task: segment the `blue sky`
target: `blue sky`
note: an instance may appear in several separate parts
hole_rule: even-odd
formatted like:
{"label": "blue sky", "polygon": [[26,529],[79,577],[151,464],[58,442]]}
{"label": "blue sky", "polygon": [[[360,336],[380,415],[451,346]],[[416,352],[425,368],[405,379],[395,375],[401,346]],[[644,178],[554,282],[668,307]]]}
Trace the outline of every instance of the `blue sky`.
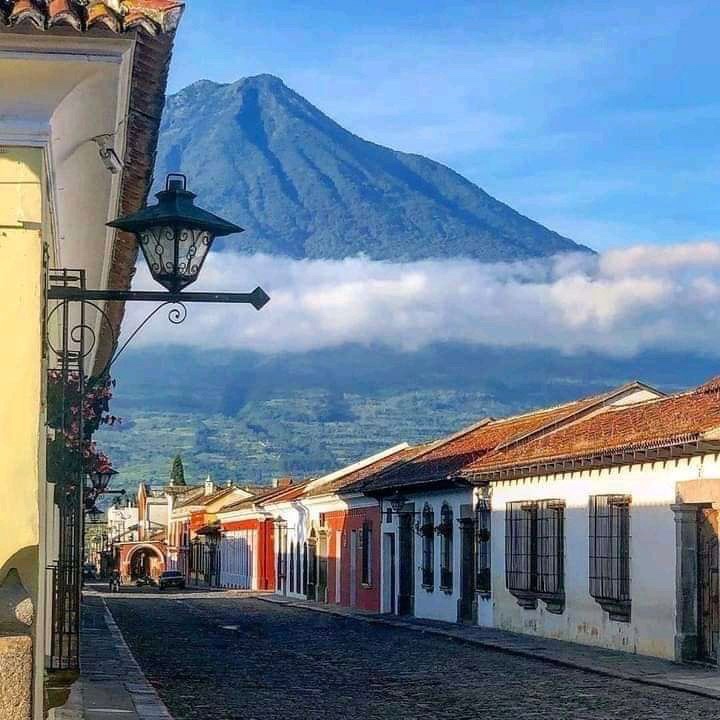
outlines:
{"label": "blue sky", "polygon": [[170,82],[171,93],[202,77],[224,83],[257,73],[274,73],[345,127],[370,140],[445,162],[503,201],[565,235],[601,250],[641,243],[672,244],[720,236],[720,40],[720,2],[565,2],[521,0],[486,2],[408,0],[351,2],[345,0],[259,3],[242,0],[190,0],[177,40]]}

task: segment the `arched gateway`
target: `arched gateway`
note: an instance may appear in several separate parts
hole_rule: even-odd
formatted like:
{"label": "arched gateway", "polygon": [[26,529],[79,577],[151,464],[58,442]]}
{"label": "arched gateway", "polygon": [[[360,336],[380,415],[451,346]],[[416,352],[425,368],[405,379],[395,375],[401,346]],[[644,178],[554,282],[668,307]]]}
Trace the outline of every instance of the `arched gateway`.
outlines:
{"label": "arched gateway", "polygon": [[120,550],[120,565],[122,578],[125,582],[134,580],[140,577],[147,576],[157,579],[165,569],[166,564],[164,544],[160,543],[142,542],[140,543],[122,543]]}

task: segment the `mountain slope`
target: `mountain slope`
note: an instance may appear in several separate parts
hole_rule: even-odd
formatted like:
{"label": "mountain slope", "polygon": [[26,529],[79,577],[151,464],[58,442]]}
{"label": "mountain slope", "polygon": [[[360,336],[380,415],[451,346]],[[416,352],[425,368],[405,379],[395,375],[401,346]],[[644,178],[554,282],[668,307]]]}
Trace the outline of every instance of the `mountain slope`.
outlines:
{"label": "mountain slope", "polygon": [[[452,432],[487,415],[499,417],[531,408],[547,406],[603,391],[636,377],[669,391],[697,384],[718,372],[716,359],[681,352],[646,352],[633,359],[612,359],[590,354],[570,356],[551,351],[473,346],[443,343],[408,354],[395,349],[352,345],[309,353],[268,356],[239,351],[217,352],[178,348],[137,348],[122,356],[114,372],[118,384],[111,411],[124,419],[121,424],[103,428],[95,438],[121,472],[114,485],[135,490],[140,479],[159,484],[166,480],[175,454],[182,453],[188,480],[199,481],[209,473],[217,481],[259,482],[287,473],[301,476],[329,471],[402,441],[421,442]],[[187,390],[190,369],[192,392]]]}
{"label": "mountain slope", "polygon": [[247,252],[259,251],[299,258],[341,258],[365,252],[370,258],[398,261],[461,256],[490,261],[513,260],[584,248],[514,211],[447,167],[423,157],[398,152],[364,140],[348,132],[272,75],[259,75],[225,85],[202,80],[168,98],[162,123],[156,168],[158,183],[168,171],[184,171],[203,205],[244,227],[249,232],[223,242]]}

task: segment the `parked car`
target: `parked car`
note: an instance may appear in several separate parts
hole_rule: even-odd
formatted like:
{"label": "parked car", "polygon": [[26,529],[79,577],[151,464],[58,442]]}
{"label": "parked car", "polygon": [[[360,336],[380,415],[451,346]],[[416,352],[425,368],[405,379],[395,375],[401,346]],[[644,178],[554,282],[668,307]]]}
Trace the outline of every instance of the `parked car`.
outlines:
{"label": "parked car", "polygon": [[161,574],[159,581],[159,586],[160,590],[173,587],[175,588],[184,589],[186,585],[184,576],[178,571],[166,571]]}
{"label": "parked car", "polygon": [[90,564],[84,564],[82,574],[84,580],[96,580],[96,571],[94,567]]}
{"label": "parked car", "polygon": [[137,577],[136,582],[136,587],[149,586],[153,586],[157,584],[154,578],[147,575]]}

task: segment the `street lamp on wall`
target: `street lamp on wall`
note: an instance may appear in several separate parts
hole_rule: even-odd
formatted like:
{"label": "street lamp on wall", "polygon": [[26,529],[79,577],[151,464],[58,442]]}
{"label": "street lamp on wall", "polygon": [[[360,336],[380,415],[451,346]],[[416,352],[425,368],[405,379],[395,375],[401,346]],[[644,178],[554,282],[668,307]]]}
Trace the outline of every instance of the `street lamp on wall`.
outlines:
{"label": "street lamp on wall", "polygon": [[108,466],[105,466],[100,469],[97,469],[90,473],[90,478],[93,490],[97,491],[98,494],[105,494],[113,477],[119,472]]}
{"label": "street lamp on wall", "polygon": [[[179,173],[172,173],[167,176],[165,189],[156,194],[158,202],[137,212],[109,222],[108,226],[131,233],[135,236],[154,280],[164,287],[165,291],[97,290],[85,288],[84,270],[51,270],[47,295],[49,300],[61,301],[59,305],[49,311],[48,319],[67,302],[78,301],[98,312],[114,336],[114,328],[104,310],[95,302],[161,302],[140,324],[109,360],[98,376],[103,377],[131,340],[159,310],[167,305],[180,306],[171,310],[168,319],[175,324],[183,322],[187,314],[186,303],[218,303],[249,304],[259,311],[271,299],[260,286],[249,292],[188,292],[184,289],[197,280],[215,238],[241,232],[242,228],[195,205],[195,194],[187,190],[186,177]],[[79,357],[85,357],[90,353],[95,341],[95,333],[84,319],[70,333],[73,343],[83,345],[86,334],[90,340],[90,347],[82,347]]]}
{"label": "street lamp on wall", "polygon": [[171,173],[167,176],[165,189],[157,194],[158,203],[125,217],[109,222],[109,226],[135,234],[153,278],[171,293],[178,293],[196,280],[215,238],[235,233],[244,232],[242,228],[194,205],[195,194],[187,190],[186,176],[179,173]]}

